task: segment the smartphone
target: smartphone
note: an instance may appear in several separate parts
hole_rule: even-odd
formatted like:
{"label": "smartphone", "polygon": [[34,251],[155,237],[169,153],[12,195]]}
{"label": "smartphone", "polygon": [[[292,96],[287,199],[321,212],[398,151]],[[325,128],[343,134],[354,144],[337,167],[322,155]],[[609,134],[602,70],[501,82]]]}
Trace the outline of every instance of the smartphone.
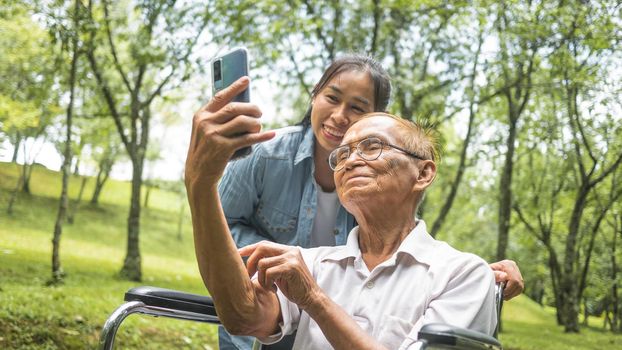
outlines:
{"label": "smartphone", "polygon": [[[214,59],[211,64],[212,72],[212,96],[221,90],[227,87],[243,76],[248,76],[249,67],[248,60],[248,51],[244,48],[236,48],[229,52]],[[250,89],[248,88],[233,98],[231,102],[250,102]],[[246,156],[251,153],[251,147],[245,147],[236,151],[232,157],[231,160]]]}

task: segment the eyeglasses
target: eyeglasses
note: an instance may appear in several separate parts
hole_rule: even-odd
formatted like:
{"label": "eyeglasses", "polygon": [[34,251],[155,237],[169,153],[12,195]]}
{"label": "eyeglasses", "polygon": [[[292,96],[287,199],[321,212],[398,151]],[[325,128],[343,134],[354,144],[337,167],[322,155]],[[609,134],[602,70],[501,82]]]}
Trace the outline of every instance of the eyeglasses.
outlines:
{"label": "eyeglasses", "polygon": [[356,144],[356,152],[363,160],[372,161],[380,157],[381,154],[384,147],[390,147],[398,150],[416,159],[425,160],[424,158],[414,153],[394,145],[384,142],[378,138],[374,137],[369,137],[360,141],[354,142],[338,147],[330,153],[328,160],[330,168],[334,171],[340,171],[345,165],[346,161],[349,157],[351,153],[352,144]]}

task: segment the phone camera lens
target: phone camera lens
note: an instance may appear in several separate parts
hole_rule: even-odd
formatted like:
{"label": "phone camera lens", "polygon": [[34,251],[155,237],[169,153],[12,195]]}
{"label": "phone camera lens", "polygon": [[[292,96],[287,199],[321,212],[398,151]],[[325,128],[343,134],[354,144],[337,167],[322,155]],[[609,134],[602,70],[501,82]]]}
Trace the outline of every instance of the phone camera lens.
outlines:
{"label": "phone camera lens", "polygon": [[221,62],[222,61],[218,60],[214,62],[213,67],[214,77],[214,81],[218,81],[222,80],[221,66]]}

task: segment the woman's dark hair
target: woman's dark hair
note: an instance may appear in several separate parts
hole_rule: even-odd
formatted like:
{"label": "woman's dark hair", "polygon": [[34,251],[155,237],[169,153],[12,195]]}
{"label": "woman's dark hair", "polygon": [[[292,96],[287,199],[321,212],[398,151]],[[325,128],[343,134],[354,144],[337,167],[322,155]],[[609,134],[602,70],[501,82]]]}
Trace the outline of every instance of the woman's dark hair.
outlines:
{"label": "woman's dark hair", "polygon": [[[390,77],[381,64],[372,57],[358,54],[348,54],[334,60],[331,64],[325,71],[320,79],[312,90],[311,97],[314,98],[328,83],[332,79],[336,76],[344,72],[353,71],[359,71],[368,72],[374,85],[374,107],[373,111],[378,112],[384,112],[390,100],[391,88]],[[311,119],[312,105],[310,104],[300,124],[307,126],[311,124]]]}

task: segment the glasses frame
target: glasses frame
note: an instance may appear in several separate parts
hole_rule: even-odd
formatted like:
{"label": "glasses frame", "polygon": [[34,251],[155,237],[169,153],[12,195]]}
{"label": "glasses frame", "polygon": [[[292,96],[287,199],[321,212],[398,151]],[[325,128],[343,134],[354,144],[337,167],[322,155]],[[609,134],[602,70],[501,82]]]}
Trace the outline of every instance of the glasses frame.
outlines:
{"label": "glasses frame", "polygon": [[[416,159],[421,160],[426,160],[426,159],[413,152],[411,152],[400,147],[389,143],[384,141],[379,138],[374,136],[370,136],[363,139],[339,146],[330,153],[328,159],[327,159],[329,166],[334,172],[339,171],[344,168],[346,160],[349,158],[352,152],[352,145],[356,144],[355,148],[358,155],[361,159],[368,161],[372,161],[377,159],[381,156],[385,146],[398,150],[407,155]],[[380,151],[376,157],[372,159],[366,158],[359,147],[361,143],[370,140],[377,140],[381,146]],[[336,152],[347,147],[348,152],[347,156],[341,165],[337,165],[333,166],[331,160]]]}

